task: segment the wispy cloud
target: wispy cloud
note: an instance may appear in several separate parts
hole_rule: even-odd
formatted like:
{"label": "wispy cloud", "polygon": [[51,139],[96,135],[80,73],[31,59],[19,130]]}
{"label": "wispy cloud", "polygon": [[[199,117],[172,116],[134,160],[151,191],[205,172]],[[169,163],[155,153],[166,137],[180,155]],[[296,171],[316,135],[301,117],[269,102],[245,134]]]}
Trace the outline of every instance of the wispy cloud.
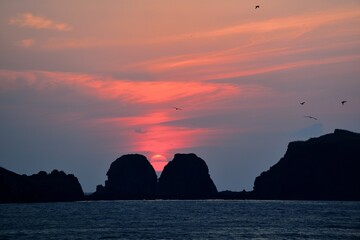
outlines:
{"label": "wispy cloud", "polygon": [[35,44],[35,40],[33,39],[24,39],[22,40],[17,42],[17,45],[25,48],[28,48],[34,45]]}
{"label": "wispy cloud", "polygon": [[[182,81],[189,78],[198,81],[222,79],[248,76],[309,66],[322,65],[358,60],[360,55],[355,53],[346,53],[340,54],[335,52],[335,49],[348,49],[352,47],[357,48],[358,42],[346,42],[340,44],[336,43],[323,46],[311,47],[301,47],[286,46],[278,48],[254,51],[246,51],[243,47],[199,54],[191,54],[154,59],[124,67],[124,70],[135,70],[137,69],[154,74],[160,74],[165,78],[169,78]],[[310,55],[310,54],[334,51],[333,55],[323,56]],[[304,56],[300,60],[298,56]]]}
{"label": "wispy cloud", "polygon": [[67,24],[63,23],[55,22],[52,20],[45,17],[35,15],[31,13],[22,13],[12,18],[8,21],[10,25],[15,25],[15,26],[31,28],[36,29],[44,29],[60,31],[68,31],[72,30],[72,27]]}
{"label": "wispy cloud", "polygon": [[170,81],[136,82],[128,80],[114,79],[109,77],[105,77],[87,74],[66,73],[58,72],[32,71],[8,71],[2,70],[0,73],[0,79],[2,83],[2,88],[10,87],[14,88],[19,87],[15,84],[22,84],[37,90],[42,91],[59,88],[65,86],[69,87],[96,97],[100,99],[119,100],[141,104],[158,104],[167,103],[171,104],[180,100],[185,101],[189,98],[197,97],[201,103],[202,96],[208,96],[207,99],[212,100],[232,95],[238,93],[238,88],[230,84],[221,84],[197,82],[174,82]]}
{"label": "wispy cloud", "polygon": [[[175,43],[183,43],[189,47],[193,46],[207,39],[236,39],[236,42],[241,42],[245,45],[259,45],[273,41],[289,41],[300,37],[314,30],[335,24],[351,22],[353,25],[359,21],[360,15],[359,11],[345,9],[338,9],[336,10],[328,10],[324,12],[317,12],[308,14],[264,19],[266,20],[244,22],[206,31],[191,31],[181,34],[175,34],[167,33],[167,35],[159,37],[146,37],[139,39],[133,39],[112,32],[110,36],[106,35],[64,38],[50,38],[42,42],[42,48],[49,50],[78,49],[84,49],[109,47],[144,46],[151,47],[160,45],[165,46],[173,45]],[[9,23],[14,25],[39,29],[52,29],[60,31],[70,31],[72,27],[64,23],[56,23],[49,19],[29,13],[24,13],[10,19]],[[351,33],[354,29],[349,29],[350,25],[346,27]]]}
{"label": "wispy cloud", "polygon": [[214,37],[223,37],[231,35],[242,34],[267,33],[273,32],[286,31],[291,35],[297,36],[321,26],[332,24],[335,22],[359,19],[360,15],[359,11],[355,10],[343,10],[332,10],[325,12],[311,13],[311,14],[269,19],[261,21],[248,22],[240,24],[202,32],[195,32],[170,36],[154,39],[154,42],[170,42],[184,40],[188,40],[190,35],[192,40]]}
{"label": "wispy cloud", "polygon": [[[171,79],[183,81],[190,78],[198,81],[247,76],[302,67],[357,60],[359,56],[353,50],[359,48],[358,36],[359,32],[357,24],[360,20],[360,15],[358,11],[350,10],[330,10],[330,11],[278,18],[249,22],[204,32],[192,33],[191,41],[188,34],[172,36],[156,39],[164,45],[183,41],[189,49],[188,53],[181,52],[180,54],[159,57],[121,67],[125,71],[138,71],[156,75],[166,79]],[[206,39],[218,39],[215,46],[194,53],[192,46],[197,43]],[[336,26],[343,23],[347,28],[332,27],[333,31],[328,30],[330,26]]]}
{"label": "wispy cloud", "polygon": [[[87,126],[92,129],[110,125],[113,132],[118,132],[126,135],[128,150],[152,154],[162,154],[169,158],[172,151],[211,144],[215,134],[221,134],[221,130],[195,126],[182,126],[181,121],[204,114],[209,103],[212,108],[220,107],[218,101],[239,94],[238,87],[228,84],[217,84],[206,82],[135,82],[91,75],[70,73],[31,71],[23,71],[19,72],[0,70],[0,93],[14,92],[26,88],[28,94],[36,94],[37,98],[42,95],[51,95],[53,100],[60,104],[64,101],[64,90],[68,95],[71,91],[71,105],[76,105],[83,101],[83,97],[94,99],[98,102],[102,102],[104,108],[108,108],[108,115],[95,115],[87,113],[69,111],[65,114],[61,113],[60,120],[66,123],[66,118],[76,119],[81,126]],[[130,105],[137,109],[135,113],[118,114],[124,105]],[[176,102],[193,104],[182,111],[176,111],[173,107]],[[58,121],[58,117],[54,117],[52,121]],[[31,106],[36,109],[37,105]],[[109,101],[113,104],[108,105]]]}

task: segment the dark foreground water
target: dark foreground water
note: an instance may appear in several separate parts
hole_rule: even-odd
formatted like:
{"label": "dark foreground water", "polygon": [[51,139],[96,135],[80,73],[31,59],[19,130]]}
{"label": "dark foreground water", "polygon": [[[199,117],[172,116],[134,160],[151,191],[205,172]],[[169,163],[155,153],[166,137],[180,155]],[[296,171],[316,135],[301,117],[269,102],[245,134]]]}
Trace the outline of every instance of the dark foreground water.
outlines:
{"label": "dark foreground water", "polygon": [[60,203],[12,204],[0,204],[0,239],[360,239],[360,202],[322,202],[300,201],[229,201],[215,200],[213,201],[111,201]]}

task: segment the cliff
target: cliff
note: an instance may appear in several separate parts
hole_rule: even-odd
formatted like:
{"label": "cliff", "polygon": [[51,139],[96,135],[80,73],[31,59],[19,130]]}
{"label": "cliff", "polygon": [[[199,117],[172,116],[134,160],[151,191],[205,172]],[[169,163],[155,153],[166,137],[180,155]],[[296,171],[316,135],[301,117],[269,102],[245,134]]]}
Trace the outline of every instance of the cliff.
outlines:
{"label": "cliff", "polygon": [[129,155],[124,155],[114,161],[111,165],[107,173],[108,179],[105,183],[105,186],[99,185],[95,193],[89,199],[151,199],[155,198],[157,177],[154,169],[145,156],[138,154],[127,154]]}
{"label": "cliff", "polygon": [[20,175],[0,167],[0,202],[4,203],[7,202],[44,202],[67,201],[75,201],[84,199],[84,194],[80,184],[75,176],[71,174],[67,175],[62,171],[55,170],[48,174],[46,172],[42,171],[36,174],[30,176]]}
{"label": "cliff", "polygon": [[165,166],[158,183],[158,197],[166,199],[201,199],[212,198],[218,193],[215,185],[210,177],[208,168],[205,161],[193,154],[175,154],[174,159]]}
{"label": "cliff", "polygon": [[335,130],[334,133],[311,139],[304,141],[291,142],[288,146],[287,151],[282,159],[268,170],[262,173],[256,179],[254,185],[254,193],[256,198],[265,199],[300,199],[323,200],[360,200],[360,134],[342,130]]}

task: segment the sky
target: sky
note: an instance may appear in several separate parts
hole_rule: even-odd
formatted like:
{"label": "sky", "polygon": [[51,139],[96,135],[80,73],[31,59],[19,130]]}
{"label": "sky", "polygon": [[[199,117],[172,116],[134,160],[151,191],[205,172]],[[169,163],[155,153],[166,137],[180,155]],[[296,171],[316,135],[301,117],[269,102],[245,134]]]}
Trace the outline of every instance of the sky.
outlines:
{"label": "sky", "polygon": [[94,192],[97,184],[104,184],[106,173],[113,161],[124,154],[137,153],[145,155],[160,175],[162,168],[177,153],[194,153],[206,161],[210,175],[219,190],[252,190],[255,177],[277,162],[285,154],[289,141],[304,140],[332,132],[338,128],[360,133],[360,0],[337,1],[331,0],[256,1],[252,0],[171,0],[95,0],[29,1],[1,0],[0,5],[0,166],[20,174],[34,174],[41,170],[50,171],[58,169],[77,176],[85,192]]}

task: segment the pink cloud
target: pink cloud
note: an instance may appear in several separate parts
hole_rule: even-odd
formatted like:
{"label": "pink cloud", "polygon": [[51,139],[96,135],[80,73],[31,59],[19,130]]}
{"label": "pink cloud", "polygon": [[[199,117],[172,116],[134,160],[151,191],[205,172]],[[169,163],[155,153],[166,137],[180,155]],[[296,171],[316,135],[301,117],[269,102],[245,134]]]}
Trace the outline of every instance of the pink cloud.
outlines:
{"label": "pink cloud", "polygon": [[32,13],[22,13],[24,14],[19,14],[9,20],[9,24],[12,25],[36,29],[44,29],[60,31],[68,31],[72,30],[72,27],[64,23],[61,23],[55,22],[45,17],[33,15]]}
{"label": "pink cloud", "polygon": [[246,34],[279,32],[280,31],[286,31],[288,35],[297,36],[317,28],[323,26],[339,22],[359,19],[360,15],[359,11],[355,10],[338,9],[334,10],[329,10],[325,12],[317,12],[309,14],[278,18],[273,18],[260,21],[243,23],[236,25],[221,28],[214,30],[199,32],[195,32],[183,34],[164,37],[153,40],[153,43],[158,42],[170,42],[188,40],[190,35],[192,36],[192,40],[216,37],[223,37],[231,35]]}
{"label": "pink cloud", "polygon": [[[250,22],[211,31],[194,33],[194,39],[188,42],[189,34],[168,37],[161,40],[161,44],[171,44],[175,41],[180,41],[184,38],[189,53],[183,51],[177,55],[163,56],[124,66],[121,70],[145,72],[155,76],[160,79],[173,79],[179,81],[184,81],[190,78],[195,81],[199,81],[246,76],[309,66],[313,63],[317,65],[356,60],[358,56],[355,51],[350,53],[349,49],[356,49],[360,46],[357,40],[358,30],[357,24],[360,18],[360,12],[352,10],[330,10],[332,11],[313,13],[305,15],[271,19],[255,22]],[[203,41],[208,38],[213,39],[220,37],[225,37],[217,40],[218,44],[211,50],[193,51],[191,47],[196,42]],[[336,27],[338,25],[346,25],[346,28]],[[227,42],[226,47],[222,42]]]}
{"label": "pink cloud", "polygon": [[[59,121],[65,121],[69,118],[82,122],[81,125],[91,128],[97,128],[103,126],[112,126],[112,134],[118,130],[122,137],[125,133],[130,150],[138,152],[150,152],[154,154],[162,154],[167,156],[171,150],[197,146],[208,144],[212,140],[211,135],[217,133],[218,130],[169,124],[184,119],[198,116],[205,113],[197,110],[207,107],[207,103],[225,99],[239,93],[238,87],[228,84],[219,84],[196,82],[134,82],[126,80],[119,80],[105,77],[82,74],[53,72],[27,71],[18,72],[1,70],[0,75],[0,91],[13,91],[19,88],[27,87],[40,93],[51,91],[52,98],[62,101],[62,92],[68,88],[74,93],[72,101],[77,101],[76,96],[84,94],[97,99],[119,103],[119,107],[124,101],[137,109],[135,116],[126,116],[116,117],[117,115],[106,117],[101,116],[83,119],[76,111],[60,115]],[[179,112],[172,108],[177,101],[186,104],[190,107]],[[115,107],[112,112],[120,111]],[[55,122],[58,118],[54,116]],[[212,107],[217,108],[213,103]]]}
{"label": "pink cloud", "polygon": [[202,78],[202,80],[221,79],[249,76],[254,75],[272,72],[285,70],[299,68],[309,66],[323,65],[358,60],[360,59],[360,55],[354,54],[355,55],[346,56],[330,57],[322,59],[315,59],[295,61],[291,61],[287,63],[282,63],[275,65],[272,64],[268,66],[260,66],[258,67],[254,66],[240,70],[235,67],[225,68],[221,69],[217,69],[216,73],[209,73]]}
{"label": "pink cloud", "polygon": [[158,104],[168,102],[171,104],[181,99],[185,101],[187,98],[196,97],[208,96],[208,99],[215,99],[238,93],[238,88],[230,84],[217,84],[197,82],[151,81],[153,82],[140,81],[134,81],[115,79],[108,77],[98,76],[83,74],[52,72],[36,71],[23,72],[5,71],[1,71],[0,76],[7,76],[2,78],[10,85],[16,84],[13,80],[20,76],[26,84],[40,91],[63,86],[69,86],[80,91],[82,91],[101,99],[117,99],[137,103],[146,104]]}
{"label": "pink cloud", "polygon": [[[341,62],[352,61],[359,59],[360,55],[356,54],[350,54],[346,53],[336,56],[319,57],[313,56],[309,57],[304,54],[311,53],[329,51],[338,48],[348,48],[352,46],[357,46],[358,42],[346,42],[342,43],[328,44],[324,46],[314,47],[290,47],[292,46],[264,50],[250,51],[246,51],[242,48],[237,48],[200,54],[191,54],[155,59],[127,66],[123,69],[137,69],[154,74],[158,74],[163,78],[170,78],[178,81],[182,81],[190,78],[196,81],[200,81],[238,77],[254,75],[315,65],[322,65]],[[303,55],[303,59],[299,60],[297,57],[293,58],[291,57]],[[286,55],[286,62],[282,59]]]}
{"label": "pink cloud", "polygon": [[22,40],[18,42],[17,41],[17,45],[25,48],[28,48],[34,45],[35,44],[35,40],[33,39],[24,39]]}

